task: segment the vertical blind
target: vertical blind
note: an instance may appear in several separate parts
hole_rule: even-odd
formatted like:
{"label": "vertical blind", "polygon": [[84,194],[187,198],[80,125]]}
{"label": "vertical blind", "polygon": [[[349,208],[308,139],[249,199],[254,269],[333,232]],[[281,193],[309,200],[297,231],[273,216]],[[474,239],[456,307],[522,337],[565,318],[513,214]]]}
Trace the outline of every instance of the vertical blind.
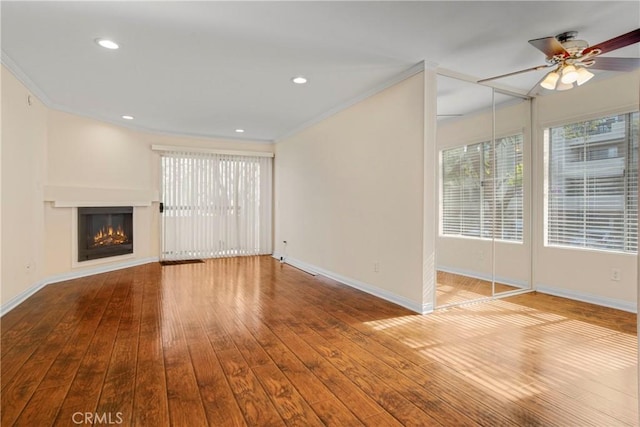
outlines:
{"label": "vertical blind", "polygon": [[547,176],[547,209],[546,236],[547,244],[637,253],[638,240],[638,112],[607,117],[545,129],[545,153],[548,159]]}
{"label": "vertical blind", "polygon": [[221,154],[168,152],[161,155],[162,183],[162,198],[164,205],[162,243],[162,259],[167,260],[207,258],[268,254],[272,252],[271,214],[272,210],[272,158]]}
{"label": "vertical blind", "polygon": [[442,235],[488,238],[522,242],[523,218],[523,135],[519,134],[498,139],[494,143],[488,142],[473,144],[442,151],[442,182],[441,231]]}

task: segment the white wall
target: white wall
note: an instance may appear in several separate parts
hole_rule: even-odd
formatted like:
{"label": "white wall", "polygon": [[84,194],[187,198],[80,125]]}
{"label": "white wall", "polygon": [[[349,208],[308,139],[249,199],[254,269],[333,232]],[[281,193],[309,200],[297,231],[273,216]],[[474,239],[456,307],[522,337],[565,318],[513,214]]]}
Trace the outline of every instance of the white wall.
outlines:
{"label": "white wall", "polygon": [[[3,284],[2,275],[2,213],[2,208],[1,210],[2,202],[2,140],[2,132],[0,132],[0,306],[2,303],[2,288],[3,290],[2,282]],[[1,112],[4,108],[0,103],[0,131],[2,128],[2,116]],[[0,96],[2,92],[2,82],[3,80],[0,75]],[[0,74],[4,71],[0,69]]]}
{"label": "white wall", "polygon": [[275,253],[285,254],[289,259],[296,260],[366,286],[397,301],[406,302],[413,307],[422,307],[422,235],[424,99],[423,95],[424,75],[420,73],[276,144],[275,173]]}
{"label": "white wall", "polygon": [[[534,250],[534,283],[540,290],[592,301],[629,310],[636,309],[638,281],[637,268],[638,256],[629,254],[609,253],[598,251],[545,247],[543,236],[544,183],[542,130],[546,127],[631,111],[637,111],[639,107],[640,73],[629,73],[599,82],[593,82],[570,91],[549,95],[536,99],[534,106],[537,128],[534,147],[535,195],[534,203],[535,229],[536,236]],[[610,268],[619,268],[621,272],[621,281],[610,281]]]}
{"label": "white wall", "polygon": [[44,223],[42,198],[45,167],[47,108],[41,103],[3,67],[1,75],[2,91],[2,147],[1,186],[2,231],[2,285],[1,300],[3,304],[27,289],[43,277],[44,265],[43,243]]}

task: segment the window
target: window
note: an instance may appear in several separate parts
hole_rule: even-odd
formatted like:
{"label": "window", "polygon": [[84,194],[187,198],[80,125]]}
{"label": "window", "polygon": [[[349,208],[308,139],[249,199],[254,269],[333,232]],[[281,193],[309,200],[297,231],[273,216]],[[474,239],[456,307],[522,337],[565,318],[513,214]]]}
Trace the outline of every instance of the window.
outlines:
{"label": "window", "polygon": [[545,147],[547,191],[546,200],[546,244],[636,253],[638,245],[638,113],[636,112],[545,129]]}
{"label": "window", "polygon": [[441,234],[448,236],[461,236],[483,238],[495,238],[503,240],[522,242],[523,210],[523,159],[522,154],[523,136],[520,134],[495,140],[495,151],[490,141],[442,151],[442,197]]}

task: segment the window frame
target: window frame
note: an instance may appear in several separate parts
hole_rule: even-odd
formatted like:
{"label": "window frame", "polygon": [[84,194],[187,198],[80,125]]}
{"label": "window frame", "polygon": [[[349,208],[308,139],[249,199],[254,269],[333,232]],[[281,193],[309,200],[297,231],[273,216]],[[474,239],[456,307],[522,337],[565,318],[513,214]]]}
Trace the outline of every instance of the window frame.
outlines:
{"label": "window frame", "polygon": [[[635,196],[636,210],[635,221],[638,222],[637,182],[638,166],[637,161],[633,162],[635,149],[635,158],[637,159],[640,142],[637,128],[635,136],[635,148],[633,128],[635,120],[636,126],[640,120],[639,110],[627,111],[620,112],[610,112],[569,119],[558,122],[542,124],[543,148],[543,241],[544,247],[574,250],[611,253],[623,255],[636,255],[638,251],[638,228],[636,224],[635,243],[634,248],[634,236],[630,227],[629,212],[633,206],[630,202]],[[588,220],[585,220],[584,242],[580,245],[566,242],[551,242],[552,199],[554,181],[553,160],[552,151],[554,142],[552,137],[553,129],[580,125],[599,120],[614,118],[624,115],[624,134],[619,140],[614,137],[607,140],[598,141],[589,146],[585,140],[581,144],[583,150],[576,164],[583,164],[591,161],[612,160],[621,157],[617,156],[598,158],[588,156],[593,153],[588,148],[604,147],[608,145],[618,145],[617,151],[623,152],[623,172],[621,176],[620,197],[624,204],[620,215],[622,248],[606,248],[588,244]],[[582,217],[588,217],[594,210],[589,211],[588,207],[584,205],[581,212]],[[610,185],[611,178],[605,178],[599,185],[603,187]],[[635,172],[636,179],[634,186],[629,175]],[[597,195],[598,185],[592,185]],[[568,192],[567,187],[563,186],[563,191]],[[584,182],[585,189],[590,185]],[[590,178],[583,176],[582,180]],[[561,223],[555,227],[562,227]],[[589,166],[583,166],[586,170]],[[570,221],[565,223],[571,225]],[[596,230],[592,225],[591,229]],[[616,218],[607,218],[613,220]]]}

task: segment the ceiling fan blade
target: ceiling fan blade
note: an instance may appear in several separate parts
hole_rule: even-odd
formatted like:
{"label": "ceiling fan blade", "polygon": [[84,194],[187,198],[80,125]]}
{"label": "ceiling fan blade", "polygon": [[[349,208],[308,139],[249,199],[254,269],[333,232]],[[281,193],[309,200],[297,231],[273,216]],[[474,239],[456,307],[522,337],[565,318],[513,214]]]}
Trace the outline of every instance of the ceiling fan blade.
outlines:
{"label": "ceiling fan blade", "polygon": [[554,37],[546,37],[544,38],[529,40],[529,43],[544,53],[549,59],[557,55],[561,54],[564,56],[568,56],[569,54],[564,48],[560,42]]}
{"label": "ceiling fan blade", "polygon": [[605,53],[636,43],[640,42],[640,28],[632,31],[601,43],[587,48],[583,51],[583,55],[597,49],[601,51],[601,53]]}
{"label": "ceiling fan blade", "polygon": [[488,78],[479,80],[478,79],[477,83],[483,83],[489,81],[498,79],[515,75],[532,71],[535,71],[553,66],[554,64],[544,64],[546,65],[541,65],[518,71],[505,74]]}
{"label": "ceiling fan blade", "polygon": [[594,58],[594,64],[589,67],[589,68],[601,70],[624,71],[623,72],[636,70],[635,69],[640,67],[640,58],[627,58],[605,57],[599,57]]}

